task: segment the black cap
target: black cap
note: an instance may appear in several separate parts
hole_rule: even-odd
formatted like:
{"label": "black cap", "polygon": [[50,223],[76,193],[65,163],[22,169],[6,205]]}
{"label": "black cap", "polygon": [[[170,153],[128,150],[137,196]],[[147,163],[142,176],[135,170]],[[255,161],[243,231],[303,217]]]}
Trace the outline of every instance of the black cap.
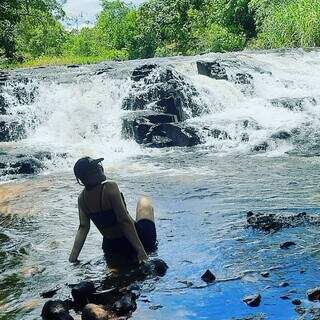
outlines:
{"label": "black cap", "polygon": [[74,166],[74,173],[77,178],[82,179],[93,173],[96,173],[98,168],[98,164],[104,160],[104,158],[93,159],[90,157],[83,157],[76,162]]}

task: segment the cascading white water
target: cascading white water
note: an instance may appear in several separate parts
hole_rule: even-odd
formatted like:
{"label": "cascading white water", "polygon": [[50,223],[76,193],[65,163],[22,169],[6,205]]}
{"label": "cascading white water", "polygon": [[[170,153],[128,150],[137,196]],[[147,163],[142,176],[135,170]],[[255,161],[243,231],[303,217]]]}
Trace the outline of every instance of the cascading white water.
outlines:
{"label": "cascading white water", "polygon": [[[320,76],[320,51],[305,52],[301,50],[294,50],[283,53],[276,52],[240,53],[221,55],[210,55],[189,58],[157,59],[156,63],[173,65],[177,71],[183,74],[185,78],[193,84],[201,94],[193,99],[208,110],[199,117],[187,119],[188,123],[199,128],[205,143],[197,148],[208,148],[217,154],[234,153],[251,153],[256,151],[255,146],[266,143],[267,155],[279,155],[294,149],[301,149],[304,154],[318,146],[318,130],[320,126]],[[128,96],[132,81],[127,77],[114,77],[110,75],[85,75],[72,82],[62,82],[58,80],[46,81],[35,80],[32,84],[18,84],[30,92],[37,87],[33,103],[19,102],[12,97],[13,88],[8,82],[4,90],[9,105],[10,117],[26,122],[26,137],[20,141],[0,144],[3,149],[10,148],[41,150],[48,151],[59,155],[67,153],[66,157],[54,157],[49,166],[60,170],[70,166],[76,158],[85,155],[104,157],[109,165],[136,155],[161,152],[161,150],[152,150],[139,146],[135,141],[124,139],[121,134],[122,118],[126,112],[121,109],[123,99]],[[252,77],[252,88],[228,80],[215,80],[197,73],[196,61],[201,60],[213,61],[218,58],[226,61],[227,73],[238,72],[248,72]],[[288,109],[271,103],[272,99],[281,98],[303,98],[299,108]],[[274,138],[278,132],[289,132],[290,139]],[[215,129],[224,132],[224,136],[211,136],[207,133]]]}

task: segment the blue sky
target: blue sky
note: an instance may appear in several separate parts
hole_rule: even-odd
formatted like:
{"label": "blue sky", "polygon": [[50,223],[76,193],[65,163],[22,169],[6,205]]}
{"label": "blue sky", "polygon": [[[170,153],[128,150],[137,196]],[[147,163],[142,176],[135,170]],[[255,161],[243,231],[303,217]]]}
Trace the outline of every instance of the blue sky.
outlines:
{"label": "blue sky", "polygon": [[[78,27],[80,27],[86,24],[89,22],[92,24],[95,20],[95,18],[100,9],[100,0],[67,0],[66,4],[64,5],[64,9],[68,17],[73,18],[78,18]],[[135,4],[139,4],[144,1],[142,0],[132,0],[134,1],[129,1]]]}

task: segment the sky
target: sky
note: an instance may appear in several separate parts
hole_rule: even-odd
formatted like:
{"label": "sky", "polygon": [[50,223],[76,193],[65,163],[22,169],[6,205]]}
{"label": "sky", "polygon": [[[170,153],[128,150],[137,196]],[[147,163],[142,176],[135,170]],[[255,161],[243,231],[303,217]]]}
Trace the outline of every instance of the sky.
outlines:
{"label": "sky", "polygon": [[[101,8],[100,4],[100,0],[67,0],[66,4],[64,5],[64,9],[66,13],[69,18],[74,19],[69,22],[70,27],[80,28],[85,25],[89,25],[94,23],[97,14]],[[133,0],[129,2],[131,2],[134,4],[139,4],[143,2],[143,0]]]}

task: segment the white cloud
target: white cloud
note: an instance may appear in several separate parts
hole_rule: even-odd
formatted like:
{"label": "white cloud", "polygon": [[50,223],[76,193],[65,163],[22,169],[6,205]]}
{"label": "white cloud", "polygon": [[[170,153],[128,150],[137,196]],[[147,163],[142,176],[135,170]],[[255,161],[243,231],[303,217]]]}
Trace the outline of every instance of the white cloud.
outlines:
{"label": "white cloud", "polygon": [[[64,9],[66,13],[66,15],[70,18],[77,18],[78,20],[78,24],[82,26],[82,25],[89,24],[93,24],[96,19],[97,14],[98,14],[101,9],[100,0],[67,0],[66,4],[64,5]],[[135,4],[139,4],[143,2],[145,0],[134,0],[132,1],[127,1]]]}

